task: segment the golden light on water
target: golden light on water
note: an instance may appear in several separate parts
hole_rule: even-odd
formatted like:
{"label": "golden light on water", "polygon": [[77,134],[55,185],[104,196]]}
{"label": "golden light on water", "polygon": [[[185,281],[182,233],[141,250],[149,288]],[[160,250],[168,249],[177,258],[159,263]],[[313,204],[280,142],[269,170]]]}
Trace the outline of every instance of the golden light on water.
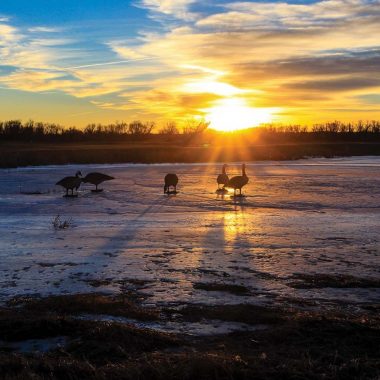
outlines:
{"label": "golden light on water", "polygon": [[271,122],[273,118],[274,109],[266,108],[257,108],[249,106],[244,99],[238,98],[224,98],[219,101],[212,107],[204,110],[206,114],[205,118],[210,124],[210,128],[218,131],[227,132],[235,131],[257,126],[261,124]]}
{"label": "golden light on water", "polygon": [[226,213],[225,212],[223,221],[224,223],[224,230],[225,240],[229,242],[233,242],[236,238],[238,234],[241,227],[240,224],[240,219],[243,213],[239,212],[235,212],[231,211],[231,212]]}
{"label": "golden light on water", "polygon": [[234,253],[234,246],[242,237],[247,231],[247,227],[245,221],[244,212],[241,210],[235,210],[237,211],[232,211],[225,213],[223,217],[224,235],[225,246],[224,248],[227,253]]}

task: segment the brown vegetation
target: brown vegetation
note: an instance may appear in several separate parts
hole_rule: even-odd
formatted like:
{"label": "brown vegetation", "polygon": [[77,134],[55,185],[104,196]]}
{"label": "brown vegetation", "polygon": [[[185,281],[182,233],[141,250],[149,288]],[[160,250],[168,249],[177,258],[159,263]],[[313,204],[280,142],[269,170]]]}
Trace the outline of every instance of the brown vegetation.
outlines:
{"label": "brown vegetation", "polygon": [[17,298],[11,299],[8,303],[9,306],[17,306],[34,313],[41,312],[52,312],[63,315],[77,315],[82,313],[97,314],[109,314],[115,316],[120,316],[130,318],[134,318],[142,320],[154,320],[158,319],[158,311],[153,309],[142,308],[137,305],[130,296],[122,294],[114,296],[108,296],[98,293],[91,293],[89,294],[75,294],[71,295],[50,297],[42,299],[28,298]]}
{"label": "brown vegetation", "polygon": [[[179,309],[165,309],[162,314],[172,318],[179,314],[186,320],[221,319],[267,325],[267,329],[223,335],[203,337],[177,336],[152,330],[137,328],[128,324],[82,320],[73,317],[79,310],[105,312],[114,315],[124,309],[127,315],[133,300],[126,300],[121,304],[111,296],[101,295],[73,295],[30,300],[26,299],[13,302],[14,306],[0,309],[0,378],[15,380],[24,379],[102,379],[154,379],[158,380],[191,379],[203,380],[240,379],[377,379],[380,374],[380,334],[378,313],[369,311],[365,314],[350,315],[327,312],[298,312],[294,310],[280,310],[250,305],[212,306],[189,306]],[[65,345],[46,352],[21,353],[10,349],[7,343],[32,339],[45,339],[66,336]]]}
{"label": "brown vegetation", "polygon": [[228,145],[206,145],[186,146],[160,143],[156,145],[127,143],[123,144],[58,144],[42,143],[36,144],[12,143],[0,144],[0,167],[7,168],[25,166],[72,164],[130,163],[182,163],[205,162],[228,162],[266,160],[293,160],[308,157],[328,157],[374,155],[380,155],[380,141],[378,142],[351,142],[327,143],[317,142],[313,143],[269,144],[254,144],[239,148]]}

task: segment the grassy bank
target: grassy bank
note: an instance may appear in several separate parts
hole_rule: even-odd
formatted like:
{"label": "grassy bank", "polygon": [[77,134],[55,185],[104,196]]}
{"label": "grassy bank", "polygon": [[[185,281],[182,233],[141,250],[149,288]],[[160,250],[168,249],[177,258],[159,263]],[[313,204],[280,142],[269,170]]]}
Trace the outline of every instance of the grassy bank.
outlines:
{"label": "grassy bank", "polygon": [[[81,294],[37,299],[22,298],[14,300],[0,310],[0,378],[9,379],[155,379],[195,379],[199,380],[244,379],[378,379],[380,375],[380,340],[379,317],[376,311],[366,313],[306,312],[291,308],[277,309],[245,305],[206,307],[191,305],[181,309],[144,310],[127,295],[115,296]],[[222,319],[232,321],[243,321],[250,325],[265,324],[265,329],[214,336],[198,337],[166,333],[137,327],[130,324],[77,319],[82,313],[119,315],[161,320],[181,319],[185,321]],[[25,350],[14,348],[24,346],[27,340],[53,340],[61,337],[61,345],[39,350]]]}
{"label": "grassy bank", "polygon": [[165,163],[222,162],[266,160],[292,160],[307,157],[326,157],[372,155],[380,155],[380,142],[356,142],[310,143],[268,144],[236,145],[220,145],[200,144],[176,145],[170,142],[162,143],[152,143],[146,144],[137,141],[120,144],[116,143],[101,144],[97,143],[34,143],[6,142],[0,143],[0,167],[7,168],[26,166],[59,164],[124,163]]}

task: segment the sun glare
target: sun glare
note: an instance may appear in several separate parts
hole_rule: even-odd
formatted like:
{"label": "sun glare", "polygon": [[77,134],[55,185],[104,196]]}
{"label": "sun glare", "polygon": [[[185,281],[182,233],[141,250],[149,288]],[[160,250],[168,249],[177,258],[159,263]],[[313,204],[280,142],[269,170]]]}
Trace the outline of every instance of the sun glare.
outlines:
{"label": "sun glare", "polygon": [[230,98],[220,100],[215,106],[204,110],[206,113],[205,119],[210,123],[210,128],[220,131],[228,132],[245,129],[257,126],[263,123],[271,122],[273,110],[268,108],[257,108],[249,107],[243,99]]}
{"label": "sun glare", "polygon": [[211,81],[206,81],[202,80],[197,82],[192,82],[185,84],[184,88],[186,92],[197,93],[210,93],[222,96],[234,96],[240,94],[246,93],[247,91],[238,88],[229,84],[217,81],[209,80]]}

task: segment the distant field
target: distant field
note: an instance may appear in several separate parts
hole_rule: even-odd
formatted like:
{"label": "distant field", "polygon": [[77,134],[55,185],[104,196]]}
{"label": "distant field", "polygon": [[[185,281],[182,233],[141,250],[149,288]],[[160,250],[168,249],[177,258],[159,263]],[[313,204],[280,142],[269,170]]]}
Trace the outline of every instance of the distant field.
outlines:
{"label": "distant field", "polygon": [[91,163],[163,163],[219,162],[267,160],[289,160],[307,157],[324,157],[370,155],[380,155],[380,142],[308,143],[268,144],[237,146],[223,146],[206,144],[190,146],[180,146],[169,143],[156,143],[130,142],[120,144],[116,143],[109,143],[105,144],[95,143],[38,143],[0,142],[0,167],[6,168],[13,167],[35,165],[65,164],[72,163],[82,164]]}

